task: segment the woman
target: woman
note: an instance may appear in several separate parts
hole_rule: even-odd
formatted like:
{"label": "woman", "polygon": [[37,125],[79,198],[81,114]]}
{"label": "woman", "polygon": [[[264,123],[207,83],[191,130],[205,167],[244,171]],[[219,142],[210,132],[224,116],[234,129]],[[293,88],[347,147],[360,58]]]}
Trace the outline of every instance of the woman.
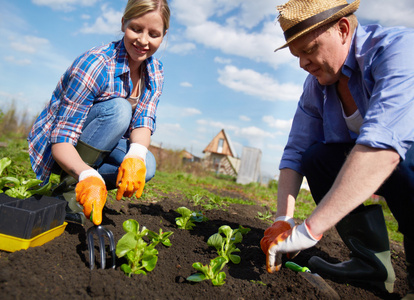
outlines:
{"label": "woman", "polygon": [[[61,184],[53,191],[56,196],[62,196],[70,202],[71,194],[81,204],[84,215],[98,225],[102,222],[102,210],[106,201],[107,189],[118,188],[116,199],[135,195],[140,198],[146,181],[150,180],[155,174],[155,159],[148,149],[150,138],[155,129],[156,111],[164,80],[162,63],[152,56],[158,49],[169,27],[170,11],[166,0],[129,0],[125,9],[122,22],[123,39],[103,46],[94,48],[77,58],[64,74],[57,86],[47,106],[41,113],[34,124],[28,138],[32,167],[38,178],[48,182],[51,172],[61,173]],[[72,212],[76,212],[73,205],[69,205]]]}

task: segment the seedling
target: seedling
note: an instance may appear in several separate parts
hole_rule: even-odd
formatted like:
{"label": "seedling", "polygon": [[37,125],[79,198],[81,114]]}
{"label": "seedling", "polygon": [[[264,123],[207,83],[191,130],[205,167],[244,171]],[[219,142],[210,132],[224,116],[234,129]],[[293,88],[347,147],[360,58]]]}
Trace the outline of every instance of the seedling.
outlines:
{"label": "seedling", "polygon": [[264,212],[266,213],[257,212],[258,215],[255,217],[261,220],[267,221],[272,218],[272,213],[269,211]]}
{"label": "seedling", "polygon": [[[0,177],[0,193],[4,193],[8,196],[21,199],[25,199],[30,197],[35,194],[42,195],[48,194],[50,191],[51,184],[50,182],[42,187],[38,186],[43,182],[41,180],[35,179],[31,179],[25,180],[14,177],[9,176],[5,177]],[[6,157],[0,160],[0,174],[11,164],[11,160]]]}
{"label": "seedling", "polygon": [[213,285],[220,286],[224,284],[226,276],[225,272],[221,272],[227,261],[224,257],[219,256],[210,261],[209,265],[203,265],[199,262],[197,262],[192,265],[196,270],[200,272],[187,277],[188,281],[196,282],[200,282],[204,280],[211,280]]}
{"label": "seedling", "polygon": [[159,230],[159,234],[156,233],[152,231],[148,231],[148,235],[152,242],[154,246],[154,248],[157,244],[162,243],[164,246],[169,247],[172,245],[169,239],[169,235],[170,236],[174,233],[172,232],[163,232],[161,228]]}
{"label": "seedling", "polygon": [[[216,248],[218,255],[226,259],[226,263],[230,261],[235,264],[239,264],[241,260],[240,256],[231,253],[240,252],[240,249],[235,246],[238,242],[239,244],[242,240],[242,235],[250,231],[250,228],[245,228],[241,226],[237,229],[233,230],[229,225],[224,225],[219,228],[219,232],[211,236],[210,237],[207,242],[208,245]],[[224,237],[221,235],[224,234]]]}
{"label": "seedling", "polygon": [[205,202],[202,199],[202,195],[198,194],[194,194],[196,195],[193,195],[192,200],[194,204],[194,205],[198,206],[196,205],[201,205]]}
{"label": "seedling", "polygon": [[181,214],[181,217],[177,217],[175,220],[178,227],[178,228],[192,230],[195,225],[194,221],[195,222],[202,222],[207,220],[207,219],[201,211],[195,212],[197,211],[192,211],[189,209],[185,207],[180,207],[175,211]]}
{"label": "seedling", "polygon": [[[162,233],[161,229],[159,235],[143,226],[140,231],[138,222],[131,219],[123,222],[123,228],[126,233],[118,242],[116,248],[116,254],[118,258],[125,257],[128,263],[121,265],[121,270],[130,277],[133,274],[146,274],[155,268],[158,258],[158,250],[154,248],[160,242],[167,246],[171,244],[168,238],[173,232]],[[151,241],[149,244],[143,239],[148,235]]]}

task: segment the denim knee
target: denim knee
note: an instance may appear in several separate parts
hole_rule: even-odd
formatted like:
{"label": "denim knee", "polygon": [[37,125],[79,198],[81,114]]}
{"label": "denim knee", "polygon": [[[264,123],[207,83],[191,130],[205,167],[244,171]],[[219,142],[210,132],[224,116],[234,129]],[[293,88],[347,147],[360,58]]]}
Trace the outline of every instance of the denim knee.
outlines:
{"label": "denim knee", "polygon": [[146,182],[147,182],[152,179],[155,175],[156,169],[156,161],[154,156],[149,150],[146,157],[146,170],[147,168],[146,177]]}
{"label": "denim knee", "polygon": [[97,103],[93,105],[84,124],[80,138],[85,143],[98,149],[105,150],[112,150],[128,129],[132,118],[132,111],[130,103],[126,99],[120,98],[113,99]]}

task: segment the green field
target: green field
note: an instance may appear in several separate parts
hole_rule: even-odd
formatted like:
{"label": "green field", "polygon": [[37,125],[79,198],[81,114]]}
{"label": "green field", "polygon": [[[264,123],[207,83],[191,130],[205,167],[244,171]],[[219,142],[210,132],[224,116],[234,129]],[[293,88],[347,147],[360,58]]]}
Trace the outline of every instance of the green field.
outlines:
{"label": "green field", "polygon": [[[250,199],[250,203],[256,202],[266,207],[265,213],[259,211],[257,217],[272,222],[276,207],[277,181],[273,180],[266,184],[253,183],[246,185],[237,184],[233,178],[226,176],[217,176],[213,173],[209,173],[198,168],[189,168],[185,165],[164,163],[158,169],[155,177],[145,187],[141,201],[154,201],[164,196],[178,194],[183,195],[195,203],[199,203],[206,209],[222,209],[226,203],[239,203],[250,204],[242,199]],[[13,108],[6,112],[0,111],[0,159],[8,156],[13,162],[0,176],[11,176],[22,179],[35,178],[35,174],[31,169],[26,138],[32,122],[23,117],[19,119]],[[366,204],[377,203],[382,205],[390,237],[393,241],[402,242],[402,235],[398,231],[398,226],[385,201],[381,199],[368,199]],[[301,190],[297,200],[295,218],[305,219],[316,206],[309,191]],[[179,151],[168,150],[170,161],[178,161]],[[220,195],[229,194],[226,196],[219,196],[214,190],[220,190]],[[53,178],[52,183],[57,182],[58,178]],[[115,191],[108,192],[114,196]]]}

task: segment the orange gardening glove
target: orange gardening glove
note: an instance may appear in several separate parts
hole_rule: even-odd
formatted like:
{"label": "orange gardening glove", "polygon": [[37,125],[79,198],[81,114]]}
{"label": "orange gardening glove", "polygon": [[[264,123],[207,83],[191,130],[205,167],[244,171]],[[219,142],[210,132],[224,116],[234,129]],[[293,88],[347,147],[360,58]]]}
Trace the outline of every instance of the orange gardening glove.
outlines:
{"label": "orange gardening glove", "polygon": [[132,197],[134,193],[137,198],[141,197],[145,184],[146,168],[145,164],[143,160],[138,158],[129,157],[124,159],[119,168],[117,178],[118,191],[115,199],[120,200],[123,196],[128,197]]}
{"label": "orange gardening glove", "polygon": [[76,194],[76,200],[84,207],[83,211],[86,217],[91,219],[92,222],[96,225],[100,225],[102,221],[102,211],[104,206],[106,202],[107,194],[107,190],[105,184],[101,178],[94,176],[89,176],[78,183],[75,190]]}
{"label": "orange gardening glove", "polygon": [[282,261],[281,257],[282,253],[278,253],[278,255],[276,258],[276,264],[277,265],[273,266],[269,264],[269,249],[273,243],[274,243],[278,236],[287,231],[291,229],[295,224],[293,218],[283,217],[278,217],[275,221],[270,227],[265,230],[264,235],[260,242],[261,247],[262,251],[266,254],[266,258],[267,272],[272,273],[275,271],[279,271]]}

